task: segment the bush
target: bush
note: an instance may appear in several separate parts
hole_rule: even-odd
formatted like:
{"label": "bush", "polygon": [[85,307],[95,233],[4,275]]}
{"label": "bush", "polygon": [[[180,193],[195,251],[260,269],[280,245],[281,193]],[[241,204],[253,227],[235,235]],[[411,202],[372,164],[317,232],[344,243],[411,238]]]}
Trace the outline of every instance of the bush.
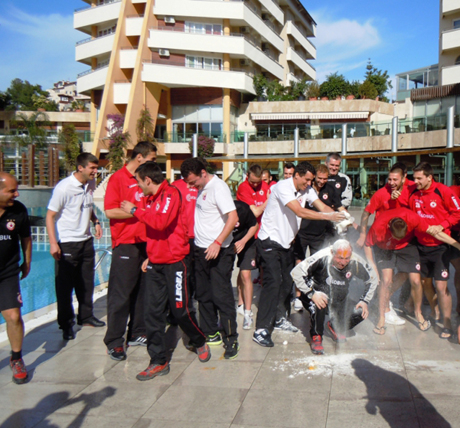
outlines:
{"label": "bush", "polygon": [[[208,158],[212,156],[214,152],[215,142],[213,138],[201,135],[199,136],[198,137],[198,157]],[[190,153],[193,153],[193,141],[192,139],[189,143],[189,147]]]}
{"label": "bush", "polygon": [[109,152],[107,158],[111,164],[113,170],[117,170],[123,167],[125,160],[125,151],[130,141],[130,136],[128,132],[123,132],[124,120],[124,116],[120,114],[108,114],[107,119],[113,122],[109,128],[106,127],[109,139],[108,146]]}

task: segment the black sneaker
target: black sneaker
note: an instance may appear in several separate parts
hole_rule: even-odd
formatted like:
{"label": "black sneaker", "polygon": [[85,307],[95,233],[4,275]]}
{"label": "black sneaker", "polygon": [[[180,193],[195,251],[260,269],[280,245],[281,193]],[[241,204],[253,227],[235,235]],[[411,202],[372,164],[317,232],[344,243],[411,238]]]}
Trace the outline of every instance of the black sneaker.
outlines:
{"label": "black sneaker", "polygon": [[259,334],[256,330],[253,335],[253,341],[264,347],[271,347],[275,346],[271,338],[270,334],[267,329],[263,329]]}
{"label": "black sneaker", "polygon": [[127,343],[128,346],[147,346],[147,337],[144,335],[140,335],[142,336],[139,336],[129,339]]}
{"label": "black sneaker", "polygon": [[208,335],[206,339],[206,343],[211,346],[215,346],[223,344],[222,343],[222,338],[220,333],[218,332],[213,335]]}
{"label": "black sneaker", "polygon": [[79,320],[78,323],[78,325],[95,327],[103,327],[107,324],[106,323],[98,319],[94,316],[91,316],[91,317],[87,319],[84,321]]}
{"label": "black sneaker", "polygon": [[239,346],[238,342],[234,342],[233,344],[224,346],[226,349],[224,353],[224,358],[227,359],[233,359],[237,358],[239,350]]}
{"label": "black sneaker", "polygon": [[122,347],[118,347],[112,348],[107,351],[110,358],[116,361],[122,361],[126,359],[127,357],[123,347],[121,346]]}
{"label": "black sneaker", "polygon": [[63,340],[67,340],[66,341],[70,340],[74,340],[75,338],[75,334],[72,327],[67,327],[69,328],[63,328]]}

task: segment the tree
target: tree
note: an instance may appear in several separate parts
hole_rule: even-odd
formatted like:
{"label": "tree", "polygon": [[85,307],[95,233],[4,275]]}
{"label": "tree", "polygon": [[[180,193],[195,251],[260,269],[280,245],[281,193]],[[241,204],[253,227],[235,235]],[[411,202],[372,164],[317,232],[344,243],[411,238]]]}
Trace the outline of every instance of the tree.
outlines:
{"label": "tree", "polygon": [[59,107],[57,103],[53,100],[49,100],[45,95],[38,95],[34,94],[32,95],[32,99],[34,106],[34,110],[43,109],[46,111],[59,111]]}
{"label": "tree", "polygon": [[147,108],[140,110],[139,117],[136,124],[136,132],[138,141],[146,141],[153,142],[155,141],[154,134],[154,128],[152,116]]}
{"label": "tree", "polygon": [[267,81],[266,77],[262,74],[255,74],[253,78],[253,85],[256,95],[258,99],[259,100],[263,99],[265,96],[266,87],[268,82]]}
{"label": "tree", "polygon": [[366,80],[360,85],[359,90],[359,98],[375,99],[378,95],[377,90],[373,84],[368,80]]}
{"label": "tree", "polygon": [[359,89],[361,85],[361,82],[357,80],[355,80],[351,82],[350,81],[347,95],[352,95],[356,98],[360,97],[359,96]]}
{"label": "tree", "polygon": [[59,143],[63,146],[65,168],[68,174],[75,170],[76,166],[76,160],[77,156],[81,153],[80,141],[77,134],[75,130],[75,126],[70,124],[64,124],[62,129],[59,133],[58,139]]}
{"label": "tree", "polygon": [[35,85],[30,84],[27,80],[23,81],[17,78],[11,82],[10,87],[6,91],[10,98],[10,103],[6,106],[6,110],[10,110],[31,111],[35,110],[33,99],[33,94],[38,96],[42,95],[47,96],[48,94],[47,92],[42,90],[41,86],[37,84]]}
{"label": "tree", "polygon": [[5,110],[10,103],[11,103],[11,96],[6,92],[0,91],[0,110]]}
{"label": "tree", "polygon": [[266,87],[266,93],[268,101],[281,101],[286,100],[286,96],[287,92],[286,87],[281,84],[278,80],[273,80],[269,82],[268,83]]}
{"label": "tree", "polygon": [[15,127],[17,132],[12,139],[12,141],[22,146],[26,146],[34,143],[39,150],[48,146],[47,136],[47,131],[46,126],[50,125],[47,114],[43,112],[35,112],[29,115],[22,113],[17,113],[12,125]]}
{"label": "tree", "polygon": [[76,99],[71,103],[71,107],[73,111],[81,110],[83,112],[87,111],[86,103],[84,100],[80,99]]}
{"label": "tree", "polygon": [[389,102],[389,101],[385,94],[388,90],[393,88],[390,78],[387,71],[383,71],[378,69],[372,65],[370,58],[366,67],[365,80],[373,84],[377,91],[377,95],[384,101]]}
{"label": "tree", "polygon": [[337,72],[329,74],[326,78],[326,81],[320,85],[320,97],[327,97],[330,99],[335,99],[339,96],[343,96],[347,94],[349,90],[349,84],[345,77]]}
{"label": "tree", "polygon": [[125,158],[125,151],[130,141],[130,134],[127,132],[123,132],[124,120],[124,116],[120,114],[108,114],[107,119],[111,122],[110,127],[106,127],[109,139],[108,146],[109,151],[107,158],[111,164],[113,170],[117,170],[124,166]]}

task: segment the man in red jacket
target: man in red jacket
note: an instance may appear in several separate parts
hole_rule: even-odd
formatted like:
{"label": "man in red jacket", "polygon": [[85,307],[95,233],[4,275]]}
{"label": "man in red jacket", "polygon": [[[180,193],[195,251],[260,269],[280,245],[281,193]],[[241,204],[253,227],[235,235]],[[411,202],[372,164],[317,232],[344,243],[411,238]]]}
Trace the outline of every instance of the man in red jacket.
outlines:
{"label": "man in red jacket", "polygon": [[[410,208],[414,211],[430,225],[430,232],[436,233],[442,231],[450,236],[450,228],[459,223],[460,219],[460,201],[448,187],[440,183],[435,182],[433,178],[433,170],[430,164],[426,162],[421,162],[414,169],[414,178],[417,188],[411,195],[409,201]],[[440,338],[447,339],[452,336],[451,322],[452,298],[447,287],[447,282],[449,275],[449,247],[427,233],[421,233],[416,231],[415,235],[418,241],[418,248],[420,256],[422,283],[424,290],[432,310],[432,315],[435,315],[434,289],[430,278],[434,278],[440,307],[443,317],[444,328],[440,334]]]}
{"label": "man in red jacket", "polygon": [[168,374],[169,370],[164,340],[167,314],[168,309],[186,335],[190,338],[191,344],[195,348],[201,363],[210,360],[211,353],[206,341],[206,337],[199,328],[194,312],[190,312],[187,273],[189,266],[189,247],[187,231],[187,220],[179,191],[165,180],[159,166],[153,162],[147,162],[136,169],[136,178],[144,194],[148,197],[145,210],[139,209],[130,201],[122,201],[121,209],[131,214],[146,225],[148,259],[144,263],[142,267],[146,275],[145,300],[145,320],[147,336],[147,349],[150,356],[150,365],[137,375],[137,379],[143,381]]}

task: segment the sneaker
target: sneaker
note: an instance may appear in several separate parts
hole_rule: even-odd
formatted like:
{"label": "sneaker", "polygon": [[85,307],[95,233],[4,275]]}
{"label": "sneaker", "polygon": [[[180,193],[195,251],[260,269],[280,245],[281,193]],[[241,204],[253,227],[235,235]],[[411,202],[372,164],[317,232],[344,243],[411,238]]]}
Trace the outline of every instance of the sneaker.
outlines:
{"label": "sneaker", "polygon": [[157,376],[162,376],[167,375],[170,371],[170,369],[169,362],[167,362],[162,365],[158,364],[150,364],[146,369],[139,373],[136,377],[136,379],[140,381],[144,381],[152,379]]}
{"label": "sneaker", "polygon": [[393,308],[391,304],[390,305],[390,311],[385,313],[385,323],[391,325],[404,325],[406,321],[397,315]]}
{"label": "sneaker", "polygon": [[63,328],[63,340],[67,340],[66,341],[70,340],[74,340],[75,338],[75,334],[72,327],[67,327],[69,328]]}
{"label": "sneaker", "polygon": [[213,335],[208,335],[206,339],[206,343],[211,346],[215,346],[220,345],[222,344],[222,340],[221,336],[219,332],[218,332]]}
{"label": "sneaker", "polygon": [[274,328],[277,330],[281,330],[295,333],[299,331],[295,326],[293,326],[291,322],[285,318],[281,318],[281,319],[275,322],[275,324]]}
{"label": "sneaker", "polygon": [[107,324],[106,323],[98,319],[94,316],[91,316],[91,317],[82,322],[81,320],[78,320],[78,325],[94,327],[103,327]]}
{"label": "sneaker", "polygon": [[238,305],[237,310],[237,314],[244,316],[244,305],[242,304],[240,305]]}
{"label": "sneaker", "polygon": [[208,344],[205,343],[203,346],[199,347],[196,348],[196,352],[198,356],[200,362],[208,362],[211,357],[211,352],[209,347]]}
{"label": "sneaker", "polygon": [[311,350],[313,354],[319,355],[323,355],[324,353],[324,349],[322,345],[322,337],[319,335],[314,335],[310,344]]}
{"label": "sneaker", "polygon": [[335,341],[338,343],[342,343],[346,342],[346,336],[342,334],[338,334],[333,328],[332,324],[329,320],[326,325],[334,341]]}
{"label": "sneaker", "polygon": [[15,360],[10,359],[10,366],[12,370],[13,374],[12,379],[14,383],[19,384],[23,384],[27,382],[28,378],[28,374],[24,362],[22,358]]}
{"label": "sneaker", "polygon": [[119,346],[121,347],[117,347],[109,349],[108,350],[107,352],[111,359],[115,360],[116,361],[122,361],[126,359],[127,357],[123,346]]}
{"label": "sneaker", "polygon": [[298,312],[304,311],[303,310],[303,305],[300,299],[299,298],[295,298],[294,301],[294,310]]}
{"label": "sneaker", "polygon": [[141,335],[134,338],[131,338],[127,343],[128,346],[147,346],[147,338],[145,335]]}
{"label": "sneaker", "polygon": [[224,346],[226,349],[224,353],[224,358],[227,359],[233,359],[237,358],[239,350],[240,349],[239,346],[238,342],[234,342],[233,344]]}
{"label": "sneaker", "polygon": [[251,315],[245,315],[244,318],[243,325],[243,329],[248,330],[252,328],[253,323],[253,319]]}
{"label": "sneaker", "polygon": [[253,340],[261,346],[266,347],[271,347],[275,346],[271,338],[270,334],[267,329],[261,329],[263,330],[258,333],[256,330],[253,335]]}

